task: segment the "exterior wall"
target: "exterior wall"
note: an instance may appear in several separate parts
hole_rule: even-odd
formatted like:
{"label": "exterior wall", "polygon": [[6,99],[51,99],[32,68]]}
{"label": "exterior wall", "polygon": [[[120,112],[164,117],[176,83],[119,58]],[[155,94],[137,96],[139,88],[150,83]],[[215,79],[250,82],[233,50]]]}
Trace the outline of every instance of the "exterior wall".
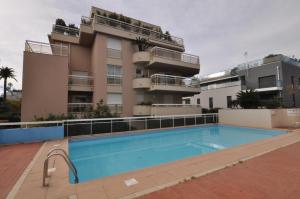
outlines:
{"label": "exterior wall", "polygon": [[169,106],[171,107],[151,107],[151,115],[156,115],[160,116],[167,115],[177,115],[194,114],[200,114],[202,113],[202,109],[201,107],[197,107],[191,106],[192,107],[187,106],[179,107],[173,107]]}
{"label": "exterior wall", "polygon": [[25,51],[23,61],[24,59],[23,68],[23,82],[21,120],[23,122],[28,121],[32,121],[34,118],[34,116],[41,117],[47,117],[49,113],[58,114],[67,114],[68,90],[68,57],[47,55],[45,54],[31,53]]}
{"label": "exterior wall", "polygon": [[106,98],[107,86],[106,79],[107,69],[106,64],[107,50],[106,52],[107,47],[106,42],[106,38],[104,35],[96,34],[93,46],[92,45],[91,60],[91,65],[94,78],[94,83],[93,102],[95,106],[101,99],[106,103]]}
{"label": "exterior wall", "polygon": [[219,110],[219,122],[220,124],[231,125],[242,126],[258,128],[272,128],[271,111],[270,109],[221,109],[223,110]]}
{"label": "exterior wall", "polygon": [[84,47],[77,45],[70,45],[70,70],[85,71],[91,73],[91,49],[86,47]]}
{"label": "exterior wall", "polygon": [[[296,107],[300,108],[300,67],[285,63],[283,63],[282,72],[283,70],[283,84],[284,88],[282,92],[283,102],[283,104],[287,107],[293,107],[293,103],[292,94],[295,94],[295,97]],[[292,88],[291,77],[292,75],[294,78],[294,88]]]}
{"label": "exterior wall", "polygon": [[122,59],[123,65],[122,63],[123,75],[123,82],[122,86],[123,90],[123,96],[122,94],[123,100],[123,116],[132,116],[133,114],[133,108],[136,103],[136,95],[134,90],[133,89],[133,80],[135,77],[135,71],[136,69],[132,61],[133,55],[133,49],[132,42],[128,40],[123,40],[122,43]]}
{"label": "exterior wall", "polygon": [[209,97],[211,97],[213,98],[213,102],[214,108],[227,108],[227,96],[232,96],[232,100],[235,100],[236,98],[236,94],[241,90],[241,86],[233,86],[231,87],[230,87],[215,89],[204,91],[203,90],[200,94],[193,96],[194,99],[190,101],[192,102],[190,103],[195,104],[197,103],[197,98],[200,98],[200,104],[202,108],[206,108],[209,109]]}
{"label": "exterior wall", "polygon": [[227,109],[219,110],[219,121],[221,124],[232,125],[251,127],[258,128],[289,128],[296,127],[300,121],[300,109],[235,109],[231,110]]}

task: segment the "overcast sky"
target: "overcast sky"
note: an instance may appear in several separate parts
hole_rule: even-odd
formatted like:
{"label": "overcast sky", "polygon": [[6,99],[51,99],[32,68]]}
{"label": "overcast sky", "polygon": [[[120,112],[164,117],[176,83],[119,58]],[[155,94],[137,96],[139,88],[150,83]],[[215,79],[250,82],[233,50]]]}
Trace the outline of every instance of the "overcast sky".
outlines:
{"label": "overcast sky", "polygon": [[47,34],[51,33],[51,28],[56,18],[63,18],[68,23],[74,23],[79,25],[81,16],[89,16],[91,6],[96,6],[161,26],[164,30],[168,30],[172,35],[184,38],[186,52],[200,56],[201,68],[200,75],[217,72],[245,61],[244,52],[248,52],[248,60],[258,59],[272,53],[280,53],[290,56],[294,55],[300,59],[300,0],[176,0],[99,0],[95,1],[65,0],[0,0],[0,65],[13,67],[17,74],[18,82],[12,82],[16,88],[21,88],[22,78],[23,53],[25,40],[48,42]]}

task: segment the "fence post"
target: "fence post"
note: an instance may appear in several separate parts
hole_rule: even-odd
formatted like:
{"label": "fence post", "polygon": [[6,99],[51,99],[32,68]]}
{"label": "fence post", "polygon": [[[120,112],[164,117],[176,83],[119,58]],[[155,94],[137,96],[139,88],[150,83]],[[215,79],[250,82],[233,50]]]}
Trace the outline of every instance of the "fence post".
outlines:
{"label": "fence post", "polygon": [[184,121],[184,126],[186,126],[186,117],[185,116],[183,117]]}
{"label": "fence post", "polygon": [[161,128],[161,116],[160,118],[160,130]]}
{"label": "fence post", "polygon": [[131,131],[131,119],[129,119],[129,131]]}
{"label": "fence post", "polygon": [[91,119],[90,128],[90,134],[93,134],[92,129],[92,121]]}
{"label": "fence post", "polygon": [[196,116],[195,114],[194,120],[194,124],[196,127]]}
{"label": "fence post", "polygon": [[175,117],[173,115],[173,129],[175,125],[174,124]]}
{"label": "fence post", "polygon": [[110,129],[112,134],[113,123],[112,125],[112,119],[111,121],[111,128]]}
{"label": "fence post", "polygon": [[148,129],[148,126],[147,121],[148,121],[146,117],[145,120],[145,129]]}

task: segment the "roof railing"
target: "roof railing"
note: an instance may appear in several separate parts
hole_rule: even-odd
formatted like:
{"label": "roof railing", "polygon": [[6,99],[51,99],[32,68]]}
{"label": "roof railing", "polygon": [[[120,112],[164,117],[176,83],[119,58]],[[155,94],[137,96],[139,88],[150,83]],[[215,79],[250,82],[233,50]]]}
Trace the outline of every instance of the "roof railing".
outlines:
{"label": "roof railing", "polygon": [[54,23],[52,30],[53,32],[58,33],[65,35],[77,37],[79,37],[79,29],[77,28],[72,28],[67,26],[55,25]]}
{"label": "roof railing", "polygon": [[26,40],[25,45],[25,51],[29,52],[45,54],[52,55],[64,56],[68,56],[69,54],[69,47],[65,45],[61,44],[51,44],[47,43],[39,42],[34,41]]}

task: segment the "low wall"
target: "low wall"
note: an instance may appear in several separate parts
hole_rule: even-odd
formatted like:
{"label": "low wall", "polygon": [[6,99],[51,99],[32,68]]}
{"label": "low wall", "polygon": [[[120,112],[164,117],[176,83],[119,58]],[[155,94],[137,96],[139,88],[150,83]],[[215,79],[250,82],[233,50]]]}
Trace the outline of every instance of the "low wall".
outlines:
{"label": "low wall", "polygon": [[300,121],[300,109],[220,109],[219,112],[219,123],[229,125],[245,126],[249,127],[264,128],[289,128],[296,127],[296,123]]}
{"label": "low wall", "polygon": [[20,143],[33,142],[50,140],[54,140],[63,139],[64,137],[64,127],[62,126],[56,126],[54,127],[46,127],[28,128],[8,129],[0,129],[0,144],[7,144]]}

